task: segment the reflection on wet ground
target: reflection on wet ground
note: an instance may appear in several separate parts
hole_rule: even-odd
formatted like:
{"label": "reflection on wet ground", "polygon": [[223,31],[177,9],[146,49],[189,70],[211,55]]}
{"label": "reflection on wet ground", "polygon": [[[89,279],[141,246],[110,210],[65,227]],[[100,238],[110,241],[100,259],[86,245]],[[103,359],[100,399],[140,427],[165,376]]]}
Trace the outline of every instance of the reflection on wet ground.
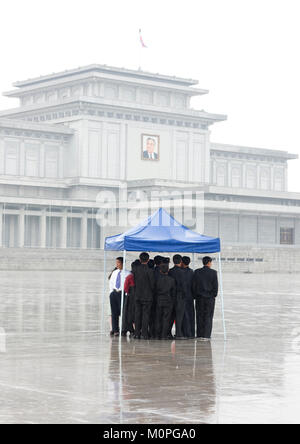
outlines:
{"label": "reflection on wet ground", "polygon": [[[300,382],[298,375],[300,360],[300,277],[296,275],[226,275],[224,281],[228,340],[225,345],[222,339],[222,328],[219,305],[217,305],[214,338],[211,344],[194,341],[171,342],[122,340],[114,339],[100,333],[102,275],[97,273],[17,272],[0,272],[1,291],[0,298],[0,423],[268,423],[300,423]],[[105,326],[108,332],[108,305],[105,309]]]}

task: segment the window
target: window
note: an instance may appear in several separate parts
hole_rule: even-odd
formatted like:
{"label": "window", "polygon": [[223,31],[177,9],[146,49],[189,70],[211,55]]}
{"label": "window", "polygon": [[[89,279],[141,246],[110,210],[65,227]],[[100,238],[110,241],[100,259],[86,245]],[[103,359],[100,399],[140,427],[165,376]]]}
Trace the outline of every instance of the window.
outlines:
{"label": "window", "polygon": [[285,245],[293,245],[294,243],[294,229],[292,228],[281,228],[280,231],[280,244]]}

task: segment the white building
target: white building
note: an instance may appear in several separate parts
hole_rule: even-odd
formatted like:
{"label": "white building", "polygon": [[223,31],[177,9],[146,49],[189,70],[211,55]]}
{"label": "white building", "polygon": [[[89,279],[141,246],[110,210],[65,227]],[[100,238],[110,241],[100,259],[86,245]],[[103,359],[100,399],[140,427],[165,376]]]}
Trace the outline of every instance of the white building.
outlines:
{"label": "white building", "polygon": [[[190,109],[190,97],[205,94],[209,91],[196,88],[197,81],[193,80],[97,65],[85,67],[15,83],[13,91],[7,92],[6,96],[20,98],[20,107],[0,112],[0,247],[82,248],[100,248],[104,235],[96,222],[98,192],[105,190],[119,191],[120,186],[127,184],[129,193],[138,188],[148,193],[154,189],[161,191],[189,189],[203,192],[205,196],[205,234],[221,237],[224,244],[261,246],[300,245],[300,195],[287,191],[288,161],[298,157],[287,152],[210,143],[211,125],[224,120],[227,116]],[[153,159],[144,158],[149,138],[154,147]]]}

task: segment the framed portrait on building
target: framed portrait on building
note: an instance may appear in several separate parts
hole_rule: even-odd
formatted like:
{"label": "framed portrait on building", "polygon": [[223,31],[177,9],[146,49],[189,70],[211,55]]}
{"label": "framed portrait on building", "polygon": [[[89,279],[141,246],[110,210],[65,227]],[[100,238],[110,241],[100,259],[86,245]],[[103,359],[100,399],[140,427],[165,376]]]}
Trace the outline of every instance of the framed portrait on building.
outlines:
{"label": "framed portrait on building", "polygon": [[156,135],[142,134],[141,139],[141,152],[142,160],[155,161],[159,161],[160,159],[160,136]]}

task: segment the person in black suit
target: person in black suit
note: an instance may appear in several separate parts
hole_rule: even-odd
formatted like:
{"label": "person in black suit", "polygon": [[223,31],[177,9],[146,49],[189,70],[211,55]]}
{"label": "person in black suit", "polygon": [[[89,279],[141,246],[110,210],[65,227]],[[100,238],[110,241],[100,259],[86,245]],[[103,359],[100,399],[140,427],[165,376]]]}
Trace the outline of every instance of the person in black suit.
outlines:
{"label": "person in black suit", "polygon": [[[188,292],[187,289],[186,274],[182,267],[182,256],[178,254],[173,256],[174,267],[169,270],[169,275],[175,279],[176,283],[176,300],[175,307],[176,333],[176,339],[185,339],[183,332],[183,321],[185,313],[185,306]],[[172,321],[175,319],[171,319],[171,323]]]}
{"label": "person in black suit", "polygon": [[160,273],[156,281],[156,297],[157,301],[156,306],[156,339],[169,339],[168,333],[169,333],[170,320],[176,296],[176,285],[175,281],[172,277],[168,275],[169,268],[168,264],[160,264]]}
{"label": "person in black suit", "polygon": [[155,280],[154,269],[148,266],[149,260],[149,253],[140,253],[140,259],[141,265],[137,267],[134,272],[135,288],[135,339],[148,339],[149,335],[148,331],[151,311],[153,300],[153,295],[155,288]]}
{"label": "person in black suit", "polygon": [[203,263],[204,267],[195,271],[193,276],[192,287],[193,293],[196,300],[197,335],[198,338],[209,340],[211,336],[213,324],[213,319],[215,306],[215,302],[218,292],[218,279],[217,272],[211,268],[212,264],[212,258],[208,257],[203,257]]}
{"label": "person in black suit", "polygon": [[154,138],[148,137],[146,141],[146,149],[147,150],[143,151],[143,159],[154,160],[158,160],[158,155],[159,154],[155,153],[155,148],[156,142]]}
{"label": "person in black suit", "polygon": [[187,288],[187,296],[185,310],[185,314],[183,324],[183,333],[185,337],[191,338],[195,338],[195,314],[194,299],[192,289],[192,282],[194,273],[192,269],[189,267],[191,260],[188,256],[182,256],[182,266],[185,273],[186,282]]}

